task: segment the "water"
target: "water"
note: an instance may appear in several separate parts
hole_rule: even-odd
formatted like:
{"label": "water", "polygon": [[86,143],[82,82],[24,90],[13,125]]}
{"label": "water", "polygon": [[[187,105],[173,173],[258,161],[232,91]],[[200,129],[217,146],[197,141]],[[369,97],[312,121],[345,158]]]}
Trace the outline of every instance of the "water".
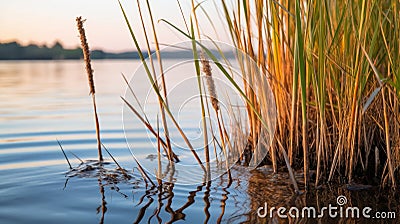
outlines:
{"label": "water", "polygon": [[[376,211],[396,211],[400,216],[398,204],[393,202],[390,197],[379,196],[379,190],[352,192],[338,187],[326,188],[314,194],[298,196],[294,194],[285,172],[274,175],[268,166],[252,171],[240,166],[233,166],[232,171],[233,182],[229,186],[226,174],[207,184],[200,183],[185,185],[164,184],[162,189],[146,187],[137,169],[125,138],[122,115],[123,104],[120,98],[125,92],[125,84],[120,74],[124,73],[130,79],[139,65],[138,61],[94,61],[97,106],[100,119],[102,141],[132,177],[128,180],[117,175],[116,164],[105,164],[102,169],[91,162],[92,170],[81,170],[90,163],[79,166],[80,161],[72,156],[71,151],[83,160],[96,159],[97,155],[92,106],[83,65],[81,61],[18,61],[0,62],[0,223],[131,223],[135,222],[150,223],[182,222],[193,223],[227,223],[288,222],[288,219],[262,218],[257,217],[257,209],[266,202],[271,206],[299,207],[336,204],[336,196],[345,195],[351,205],[370,206]],[[141,152],[155,148],[148,134],[138,119],[132,116],[132,122],[129,126],[130,145],[133,151]],[[189,110],[180,118],[186,131],[192,131],[194,136],[198,135],[198,123],[185,120],[193,110]],[[57,143],[58,138],[74,166],[82,169],[70,172],[69,168]],[[336,223],[340,221],[346,223],[356,220],[342,218],[330,219],[325,217],[318,221]],[[298,219],[299,222],[317,223],[318,219]],[[140,98],[145,87],[138,85],[135,88]],[[395,223],[399,219],[380,220],[381,223]],[[361,223],[377,221],[361,219]],[[297,172],[297,178],[301,180],[301,174]],[[109,155],[104,155],[110,163]]]}

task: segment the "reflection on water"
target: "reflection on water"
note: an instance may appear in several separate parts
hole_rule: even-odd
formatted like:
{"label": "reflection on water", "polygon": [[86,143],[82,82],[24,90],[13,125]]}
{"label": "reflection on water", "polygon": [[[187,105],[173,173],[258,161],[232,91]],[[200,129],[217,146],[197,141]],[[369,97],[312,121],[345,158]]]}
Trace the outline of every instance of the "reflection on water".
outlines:
{"label": "reflection on water", "polygon": [[[195,186],[183,186],[160,182],[157,186],[143,186],[141,181],[133,181],[130,186],[133,190],[133,196],[121,192],[121,185],[127,181],[119,177],[105,178],[95,174],[92,178],[97,177],[101,200],[96,210],[101,224],[107,221],[107,217],[115,214],[107,209],[107,200],[115,200],[115,198],[106,198],[105,191],[116,191],[119,198],[137,198],[130,205],[134,210],[133,223],[172,223],[180,221],[211,223],[397,223],[396,219],[383,220],[346,218],[330,218],[327,212],[322,218],[312,218],[306,217],[282,219],[277,216],[277,208],[265,217],[260,217],[257,213],[260,207],[268,205],[267,209],[282,207],[286,208],[297,207],[301,212],[303,207],[315,207],[318,216],[320,209],[329,205],[337,206],[337,195],[343,195],[349,200],[344,208],[357,206],[361,209],[366,206],[371,207],[373,211],[387,212],[392,211],[399,211],[399,206],[395,197],[387,197],[375,189],[367,191],[349,191],[344,188],[329,186],[324,189],[297,196],[289,187],[288,174],[272,174],[270,166],[251,171],[236,165],[232,170],[233,181],[229,184],[225,175],[215,180]],[[105,172],[105,168],[101,167],[100,172]],[[78,172],[84,174],[83,170]],[[300,172],[297,177],[301,177]],[[377,195],[372,196],[373,192]]]}
{"label": "reflection on water", "polygon": [[[124,94],[125,88],[120,73],[130,76],[138,65],[138,61],[94,61],[98,106],[103,142],[130,176],[130,180],[124,178],[113,163],[105,163],[101,167],[94,162],[81,163],[79,159],[86,160],[97,158],[96,144],[90,97],[83,65],[80,61],[40,61],[36,62],[0,62],[0,223],[170,223],[174,222],[205,223],[356,223],[355,219],[280,219],[276,216],[263,218],[258,217],[257,209],[267,203],[271,206],[297,207],[312,206],[321,207],[330,203],[335,204],[337,196],[344,195],[348,198],[348,205],[369,206],[378,211],[396,211],[400,216],[398,197],[389,197],[378,189],[371,189],[367,191],[349,191],[345,188],[327,187],[315,192],[298,196],[294,194],[286,173],[273,174],[269,166],[251,171],[241,166],[233,166],[231,183],[226,174],[209,182],[196,185],[177,185],[158,182],[157,186],[146,185],[135,167],[133,159],[127,147],[122,129],[122,103],[119,96]],[[142,151],[154,149],[142,124],[132,117],[131,133],[134,146]],[[57,143],[58,138],[76,170],[68,171],[68,167]],[[171,168],[167,169],[163,173],[172,181],[179,174]],[[380,223],[398,223],[397,219],[379,220]],[[378,220],[357,220],[363,223],[374,223]],[[185,130],[198,127],[189,122]]]}

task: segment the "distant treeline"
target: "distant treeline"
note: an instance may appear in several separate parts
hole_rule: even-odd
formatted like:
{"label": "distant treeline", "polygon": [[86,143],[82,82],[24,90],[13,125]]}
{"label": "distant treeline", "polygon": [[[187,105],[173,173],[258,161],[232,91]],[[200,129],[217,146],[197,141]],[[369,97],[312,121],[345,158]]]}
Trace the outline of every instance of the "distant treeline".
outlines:
{"label": "distant treeline", "polygon": [[[79,59],[83,58],[83,56],[81,48],[69,49],[64,49],[61,43],[57,42],[51,47],[44,46],[40,46],[33,44],[27,46],[23,46],[17,42],[12,42],[8,43],[0,43],[0,60],[51,60],[74,59]],[[139,56],[137,52],[110,53],[99,50],[92,50],[91,53],[91,59],[139,59]],[[143,56],[147,57],[146,52]]]}
{"label": "distant treeline", "polygon": [[[75,59],[79,59],[83,58],[82,50],[78,47],[74,49],[65,49],[60,42],[56,42],[53,46],[49,47],[44,45],[40,46],[33,44],[27,46],[23,46],[17,42],[11,42],[9,43],[0,43],[0,60],[54,60]],[[91,59],[140,59],[139,55],[137,51],[133,51],[118,53],[112,53],[106,52],[102,50],[92,50],[91,53]],[[186,50],[172,51],[161,51],[161,56],[165,58],[176,59],[189,59],[193,58],[193,54],[190,48]],[[224,57],[229,58],[235,57],[232,52],[224,52]],[[217,57],[220,53],[214,50],[211,50]],[[143,52],[143,55],[146,59],[148,56],[147,52]],[[151,52],[152,54],[155,52]]]}

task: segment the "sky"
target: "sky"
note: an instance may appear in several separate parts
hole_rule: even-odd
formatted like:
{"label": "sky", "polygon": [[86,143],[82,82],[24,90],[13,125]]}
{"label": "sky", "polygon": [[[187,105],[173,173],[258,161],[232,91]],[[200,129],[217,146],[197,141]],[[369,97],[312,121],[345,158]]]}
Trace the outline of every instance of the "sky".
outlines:
{"label": "sky", "polygon": [[[129,50],[133,50],[134,46],[125,22],[117,0],[9,0],[0,2],[0,42],[4,43],[15,40],[25,45],[30,43],[51,45],[58,40],[67,48],[78,47],[79,41],[75,18],[79,16],[87,20],[84,25],[89,43],[91,49],[101,49],[112,52],[117,52]],[[180,41],[187,40],[180,34],[164,23],[156,21],[160,19],[166,19],[181,28],[185,27],[179,7],[176,0],[151,0],[150,2],[158,33],[160,42],[167,44],[175,43]],[[208,10],[218,30],[218,34],[214,33],[206,17],[200,11],[198,16],[201,24],[201,29],[207,31],[207,35],[225,42],[227,38],[221,38],[221,33],[222,27],[218,21],[219,15],[213,1],[210,0],[203,4]],[[141,26],[136,5],[136,0],[121,0],[130,20],[134,30],[137,33],[141,47],[144,47],[144,39],[141,30]],[[188,20],[190,14],[191,0],[180,0],[184,13]],[[145,2],[141,0],[142,11],[145,11],[146,7]],[[145,25],[149,25],[148,18]]]}

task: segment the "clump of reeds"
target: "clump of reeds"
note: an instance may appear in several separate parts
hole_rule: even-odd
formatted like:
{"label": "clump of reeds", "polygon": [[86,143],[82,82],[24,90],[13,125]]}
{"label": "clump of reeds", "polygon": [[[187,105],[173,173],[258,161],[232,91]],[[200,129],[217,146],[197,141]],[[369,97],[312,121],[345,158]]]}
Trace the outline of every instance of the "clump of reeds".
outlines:
{"label": "clump of reeds", "polygon": [[[377,153],[385,158],[381,175],[382,182],[396,186],[396,169],[400,166],[399,147],[400,141],[398,131],[400,124],[399,114],[400,82],[399,71],[400,51],[398,39],[400,35],[399,28],[400,17],[398,16],[399,2],[351,1],[319,1],[313,2],[300,0],[290,1],[251,1],[247,0],[234,3],[233,8],[224,1],[222,3],[226,21],[234,45],[254,59],[260,68],[269,79],[276,101],[278,115],[277,128],[273,149],[282,148],[289,153],[290,164],[296,167],[303,166],[306,188],[309,184],[309,169],[316,169],[315,186],[322,181],[333,181],[335,176],[346,176],[349,184],[375,166],[367,161],[374,161],[375,155],[369,153],[375,146],[380,149]],[[256,122],[251,122],[251,140],[257,143],[254,135],[259,127]],[[253,92],[245,92],[256,105],[260,98],[253,98]],[[282,159],[272,156],[271,159],[274,164],[279,163]],[[251,115],[253,109],[249,113],[250,119],[255,119]]]}
{"label": "clump of reeds", "polygon": [[81,17],[76,17],[77,27],[80,35],[81,45],[83,53],[85,65],[86,65],[86,70],[88,78],[88,81],[90,89],[90,94],[92,97],[94,111],[94,115],[96,128],[96,135],[99,161],[103,161],[103,159],[101,147],[100,132],[100,128],[98,119],[96,103],[95,94],[95,87],[93,78],[93,74],[94,72],[91,65],[90,53],[85,32],[83,25],[84,21]]}
{"label": "clump of reeds", "polygon": [[[302,167],[304,171],[304,182],[306,190],[311,184],[309,170],[316,169],[315,185],[344,177],[351,183],[373,170],[381,177],[382,183],[395,187],[399,175],[400,159],[400,109],[399,105],[400,93],[400,18],[398,14],[400,2],[396,1],[377,2],[372,0],[356,1],[328,1],[280,0],[276,1],[244,0],[229,4],[225,1],[221,1],[225,21],[234,46],[256,63],[257,68],[248,65],[250,60],[243,60],[244,57],[238,57],[244,78],[243,89],[238,89],[246,102],[249,125],[248,144],[254,152],[262,142],[263,135],[269,132],[268,114],[269,108],[268,98],[265,94],[268,87],[261,77],[267,77],[275,99],[277,112],[276,131],[269,152],[274,171],[277,172],[279,164],[285,163],[290,171],[292,166],[298,169]],[[187,33],[165,20],[164,21],[193,42],[193,59],[199,59],[198,46],[210,56],[211,52],[201,45],[199,23],[195,11],[203,6],[192,1],[192,13],[189,28],[186,23]],[[212,106],[219,112],[215,92],[207,79]],[[203,71],[206,75],[211,72],[209,65],[203,60]],[[201,74],[199,62],[195,62],[197,74]],[[130,26],[131,33],[140,52],[136,39]],[[222,66],[217,66],[222,72],[226,72]],[[203,119],[205,115],[203,101],[202,103]],[[218,65],[215,58],[209,57]],[[156,95],[161,96],[157,88]],[[202,89],[199,81],[200,93]]]}

